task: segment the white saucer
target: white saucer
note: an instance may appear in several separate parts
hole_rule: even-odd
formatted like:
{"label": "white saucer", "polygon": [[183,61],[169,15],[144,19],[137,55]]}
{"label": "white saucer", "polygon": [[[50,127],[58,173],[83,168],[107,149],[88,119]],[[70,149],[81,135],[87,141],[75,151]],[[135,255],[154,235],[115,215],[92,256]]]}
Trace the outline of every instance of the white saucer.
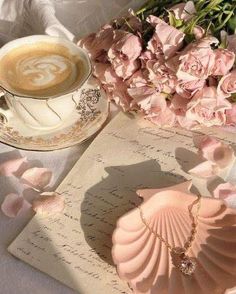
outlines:
{"label": "white saucer", "polygon": [[[12,114],[11,118],[6,122],[0,122],[0,142],[20,149],[40,151],[47,151],[66,148],[82,142],[89,138],[99,130],[104,125],[109,113],[109,103],[103,90],[98,87],[96,81],[92,78],[87,83],[81,93],[81,97],[76,110],[60,127],[52,130],[36,130],[29,127],[21,120],[17,116]],[[5,105],[1,105],[1,107],[8,107]]]}

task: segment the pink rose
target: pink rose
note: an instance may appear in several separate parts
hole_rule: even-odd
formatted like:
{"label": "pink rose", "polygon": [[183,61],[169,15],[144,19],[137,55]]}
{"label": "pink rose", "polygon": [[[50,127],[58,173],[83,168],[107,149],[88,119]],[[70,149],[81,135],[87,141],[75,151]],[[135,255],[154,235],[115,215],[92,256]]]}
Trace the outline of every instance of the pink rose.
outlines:
{"label": "pink rose", "polygon": [[[139,69],[140,65],[138,58],[140,55],[142,50],[142,46],[141,39],[138,37],[130,33],[124,32],[123,31],[123,35],[119,40],[119,41],[114,43],[111,47],[108,52],[109,61],[111,62],[113,68],[118,76],[124,79],[126,79],[130,77],[135,71]],[[121,35],[121,31],[116,31],[117,34]]]}
{"label": "pink rose", "polygon": [[127,60],[122,60],[121,58],[117,57],[118,58],[114,58],[111,62],[113,68],[117,75],[125,80],[132,76],[140,67],[140,64],[138,60],[131,61]]}
{"label": "pink rose", "polygon": [[114,29],[109,25],[104,25],[98,33],[94,33],[82,39],[78,42],[78,45],[87,50],[92,60],[97,61],[103,62],[107,61],[107,52],[110,48],[112,45],[114,41]]}
{"label": "pink rose", "polygon": [[192,119],[187,118],[185,114],[181,115],[178,115],[176,119],[177,119],[177,122],[182,128],[191,130],[197,127],[198,125],[199,124],[195,121],[190,120]]}
{"label": "pink rose", "polygon": [[135,88],[139,87],[146,86],[148,82],[147,83],[148,77],[148,71],[145,69],[141,69],[137,71],[127,80],[126,79],[126,84],[131,88]]}
{"label": "pink rose", "polygon": [[235,55],[233,52],[226,49],[216,49],[215,51],[214,49],[215,58],[215,62],[214,66],[212,70],[212,75],[216,75],[214,76],[221,75],[225,75],[230,71],[234,64],[235,60]]}
{"label": "pink rose", "polygon": [[133,101],[132,97],[128,94],[127,90],[127,86],[124,82],[120,81],[119,83],[114,85],[114,87],[112,91],[112,100],[118,105],[125,111],[127,111],[137,109],[136,104],[137,106],[136,102]]}
{"label": "pink rose", "polygon": [[172,71],[163,63],[158,62],[160,61],[154,60],[151,60],[147,61],[146,66],[149,72],[149,79],[153,84],[155,87],[157,91],[167,93],[169,94],[174,92],[175,90],[176,85],[177,81],[176,77]]}
{"label": "pink rose", "polygon": [[93,73],[96,78],[103,84],[109,85],[113,86],[112,85],[119,82],[120,80],[119,76],[118,78],[114,71],[109,64],[99,63],[94,63],[94,68]]}
{"label": "pink rose", "polygon": [[142,68],[146,68],[146,65],[147,61],[156,59],[156,55],[149,50],[145,50],[147,51],[142,52],[139,58],[141,61],[141,66]]}
{"label": "pink rose", "polygon": [[199,91],[193,96],[192,100],[188,103],[186,115],[186,118],[194,122],[196,122],[207,127],[214,126],[220,126],[225,124],[226,120],[226,113],[225,115],[226,110],[231,108],[231,104],[227,100],[223,99],[217,95],[217,91],[215,87],[205,87]]}
{"label": "pink rose", "polygon": [[165,65],[160,63],[156,60],[147,60],[146,63],[146,69],[143,69],[136,72],[130,79],[126,81],[129,86],[128,93],[147,114],[150,110],[156,104],[156,100],[163,96],[174,92],[176,84],[176,78],[174,74]]}
{"label": "pink rose", "polygon": [[182,127],[188,129],[194,128],[193,127],[197,124],[191,120],[190,121],[187,117],[186,119],[186,114],[188,102],[188,100],[184,98],[177,94],[175,94],[171,100],[170,106],[169,108],[175,113],[176,117],[176,124],[178,124]]}
{"label": "pink rose", "polygon": [[155,101],[157,92],[154,86],[149,82],[148,81],[148,76],[146,70],[142,69],[138,71],[130,78],[130,79],[126,81],[126,83],[128,87],[127,91],[130,96],[132,97],[134,104],[139,106],[139,108],[142,112],[147,114]]}
{"label": "pink rose", "polygon": [[177,84],[176,88],[176,92],[181,96],[185,98],[189,99],[199,90],[200,90],[205,86],[206,82],[205,80],[195,80],[193,81],[189,81],[185,82],[181,81]]}
{"label": "pink rose", "polygon": [[156,56],[161,58],[164,59],[164,56],[162,50],[161,45],[155,32],[153,36],[151,39],[148,43],[147,48],[151,53],[156,55]]}
{"label": "pink rose", "polygon": [[212,51],[210,44],[216,39],[210,40],[206,39],[202,39],[194,44],[189,46],[185,51],[179,58],[180,64],[178,69],[177,74],[178,79],[185,81],[191,81],[203,79],[204,80],[208,78],[212,71],[215,64],[215,55],[213,49]]}
{"label": "pink rose", "polygon": [[149,42],[148,43],[148,48],[152,53],[157,54],[163,53],[166,59],[173,56],[180,48],[182,46],[184,37],[186,35],[172,26],[169,25],[165,22],[161,20],[161,19],[154,16],[149,16],[147,19],[148,22],[154,26],[155,26],[155,32],[153,36]]}
{"label": "pink rose", "polygon": [[[153,123],[159,126],[163,126],[164,127],[168,126],[169,127],[173,127],[176,123],[176,116],[174,112],[169,108],[169,106],[166,101],[165,101],[164,105],[160,107],[161,106],[152,107],[146,117],[144,117]],[[165,97],[164,95],[163,97]]]}
{"label": "pink rose", "polygon": [[167,60],[165,62],[166,65],[171,71],[176,73],[178,70],[180,62],[179,59],[180,56],[177,53],[174,57],[170,58]]}
{"label": "pink rose", "polygon": [[133,98],[136,103],[144,113],[149,113],[150,110],[159,98],[160,97],[159,94],[161,94],[157,92],[154,87],[152,87],[147,84],[139,87],[128,88],[128,94]]}
{"label": "pink rose", "polygon": [[217,89],[219,94],[224,96],[225,97],[229,97],[234,93],[236,93],[236,70],[233,71],[227,75],[221,78],[221,79],[218,85],[218,89]]}
{"label": "pink rose", "polygon": [[107,94],[109,100],[111,100],[115,101],[117,105],[121,106],[125,111],[129,110],[131,107],[132,99],[129,95],[127,91],[127,86],[123,80],[117,76],[113,69],[112,68],[109,64],[98,63],[94,63],[94,76],[98,78]]}
{"label": "pink rose", "polygon": [[171,7],[170,11],[174,13],[175,18],[178,19],[186,21],[190,20],[194,15],[196,12],[195,6],[193,2],[194,1],[189,1],[186,3],[180,3]]}
{"label": "pink rose", "polygon": [[151,108],[159,106],[161,105],[163,109],[165,105],[165,97],[167,96],[157,91],[156,87],[150,82],[149,83],[147,72],[144,70],[139,70],[128,80],[127,81],[128,86],[129,86],[128,90],[127,90],[129,94],[144,113],[149,113]]}

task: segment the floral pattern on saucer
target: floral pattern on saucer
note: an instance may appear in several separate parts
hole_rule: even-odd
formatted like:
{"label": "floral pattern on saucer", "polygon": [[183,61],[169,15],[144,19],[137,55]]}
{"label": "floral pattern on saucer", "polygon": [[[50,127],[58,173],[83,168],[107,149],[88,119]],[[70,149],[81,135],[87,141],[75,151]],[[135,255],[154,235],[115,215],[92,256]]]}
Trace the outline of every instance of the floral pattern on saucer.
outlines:
{"label": "floral pattern on saucer", "polygon": [[1,142],[17,148],[28,150],[46,151],[66,148],[82,142],[89,138],[99,130],[104,124],[108,116],[109,110],[109,104],[105,96],[105,93],[98,87],[89,85],[80,92],[80,99],[76,110],[72,115],[69,120],[65,121],[64,124],[56,129],[48,131],[35,130],[25,125],[18,117],[14,116],[8,122],[0,121],[0,140]]}

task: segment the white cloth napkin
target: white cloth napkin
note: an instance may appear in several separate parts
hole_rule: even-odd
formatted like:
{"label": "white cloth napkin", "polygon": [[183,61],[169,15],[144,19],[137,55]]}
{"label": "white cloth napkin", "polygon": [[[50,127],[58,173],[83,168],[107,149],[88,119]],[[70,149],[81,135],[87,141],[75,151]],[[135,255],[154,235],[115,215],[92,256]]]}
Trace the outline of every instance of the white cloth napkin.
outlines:
{"label": "white cloth napkin", "polygon": [[36,34],[46,34],[56,36],[60,36],[68,38],[70,40],[74,40],[74,35],[61,24],[55,15],[55,8],[54,3],[48,0],[27,0],[21,1],[17,0],[13,1],[9,0],[4,0],[6,1],[2,1],[1,13],[0,14],[1,21],[6,21],[5,26],[3,29],[8,31],[6,36],[2,31],[2,44],[8,39],[13,39],[27,35]]}

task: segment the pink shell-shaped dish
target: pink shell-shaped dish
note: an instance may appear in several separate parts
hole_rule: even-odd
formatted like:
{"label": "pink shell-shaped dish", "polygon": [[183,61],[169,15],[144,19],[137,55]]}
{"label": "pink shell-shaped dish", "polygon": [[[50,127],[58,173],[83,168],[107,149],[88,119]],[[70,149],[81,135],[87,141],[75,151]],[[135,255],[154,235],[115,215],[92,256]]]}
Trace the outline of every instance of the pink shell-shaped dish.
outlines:
{"label": "pink shell-shaped dish", "polygon": [[[199,222],[196,236],[191,248],[188,252],[189,256],[195,258],[197,262],[197,266],[193,275],[189,277],[184,275],[173,265],[168,248],[152,233],[148,229],[141,220],[139,208],[136,208],[119,219],[116,230],[113,235],[113,245],[112,254],[114,262],[117,266],[117,270],[120,277],[128,282],[134,293],[157,294],[220,294],[236,286],[236,211],[227,207],[224,201],[216,199],[202,197],[199,213]],[[182,247],[190,235],[191,227],[192,222],[189,215],[189,210],[197,196],[188,192],[189,181],[180,185],[160,190],[142,190],[137,193],[145,199],[141,207],[144,215],[151,228],[162,236],[173,247]],[[194,206],[193,213],[196,213],[196,206]]]}

